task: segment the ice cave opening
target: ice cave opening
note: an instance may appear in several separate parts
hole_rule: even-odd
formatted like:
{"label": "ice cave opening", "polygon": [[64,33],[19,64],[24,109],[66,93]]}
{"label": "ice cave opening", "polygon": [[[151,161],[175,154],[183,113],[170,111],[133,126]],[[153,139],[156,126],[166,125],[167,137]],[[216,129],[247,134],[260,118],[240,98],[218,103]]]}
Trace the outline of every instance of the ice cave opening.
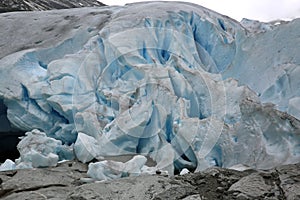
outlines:
{"label": "ice cave opening", "polygon": [[25,131],[23,131],[13,127],[9,121],[7,117],[7,108],[4,103],[2,99],[0,99],[0,125],[1,123],[0,130],[0,163],[4,162],[7,159],[13,159],[11,160],[18,158],[20,155],[17,149],[17,145],[20,141],[19,137],[20,137],[25,135]]}

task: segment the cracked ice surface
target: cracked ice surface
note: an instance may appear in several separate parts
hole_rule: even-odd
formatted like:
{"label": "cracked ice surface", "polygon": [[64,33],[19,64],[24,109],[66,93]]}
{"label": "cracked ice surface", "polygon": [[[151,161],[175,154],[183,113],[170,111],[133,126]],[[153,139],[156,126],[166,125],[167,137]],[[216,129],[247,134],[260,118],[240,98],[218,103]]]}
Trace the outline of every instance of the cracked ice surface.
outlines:
{"label": "cracked ice surface", "polygon": [[[298,162],[300,157],[299,115],[299,72],[300,58],[296,51],[299,45],[299,20],[277,26],[273,25],[257,31],[248,30],[235,21],[199,6],[183,3],[134,3],[124,7],[112,7],[69,10],[67,14],[77,20],[72,21],[66,26],[64,21],[60,22],[59,27],[67,27],[63,36],[50,42],[51,30],[38,38],[48,44],[38,43],[25,50],[15,52],[19,44],[13,42],[12,47],[0,61],[0,95],[8,109],[7,116],[11,124],[19,129],[27,131],[38,129],[45,133],[30,132],[24,139],[38,135],[35,140],[27,140],[28,148],[24,154],[21,147],[21,164],[44,160],[43,165],[52,159],[49,165],[55,165],[57,161],[72,157],[69,153],[73,147],[76,157],[83,162],[110,156],[142,154],[151,158],[156,162],[156,166],[148,171],[164,170],[171,174],[184,168],[198,171],[214,165],[225,167],[243,164],[262,169],[270,168],[282,164]],[[46,134],[51,147],[53,142],[58,147],[48,152],[39,152],[36,157],[30,156],[24,159],[24,155],[36,155],[37,146],[30,144],[46,140]],[[93,166],[96,171],[89,172],[94,176],[109,177],[112,170],[105,168],[105,160]],[[140,164],[136,170],[141,173],[144,158],[138,157],[136,164]],[[59,19],[66,14],[59,11],[50,11],[49,15],[54,12]],[[118,170],[125,169],[126,164],[114,163]],[[104,175],[97,175],[96,165],[102,169]],[[45,27],[49,25],[45,17],[40,18]],[[78,18],[84,27],[73,29],[79,26]],[[281,112],[288,111],[291,115]]]}

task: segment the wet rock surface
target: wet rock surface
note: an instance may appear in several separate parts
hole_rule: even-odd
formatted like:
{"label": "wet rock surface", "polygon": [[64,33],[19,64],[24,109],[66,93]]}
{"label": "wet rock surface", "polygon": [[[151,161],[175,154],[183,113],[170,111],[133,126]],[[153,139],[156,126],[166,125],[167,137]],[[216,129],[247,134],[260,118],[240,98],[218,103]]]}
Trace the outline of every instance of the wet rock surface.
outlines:
{"label": "wet rock surface", "polygon": [[287,199],[289,200],[300,199],[300,164],[286,165],[269,170],[263,171],[251,170],[241,171],[219,168],[211,168],[200,173],[192,173],[181,176],[170,177],[159,175],[132,177],[109,181],[101,182],[95,182],[88,178],[86,174],[88,165],[73,161],[69,161],[59,164],[59,167],[51,168],[10,171],[0,173],[1,182],[0,198],[8,200],[12,199],[16,200],[33,199],[61,199],[76,200],[80,199],[84,200],[95,199],[151,199],[155,200],[166,199],[176,199],[193,200],[216,199]]}

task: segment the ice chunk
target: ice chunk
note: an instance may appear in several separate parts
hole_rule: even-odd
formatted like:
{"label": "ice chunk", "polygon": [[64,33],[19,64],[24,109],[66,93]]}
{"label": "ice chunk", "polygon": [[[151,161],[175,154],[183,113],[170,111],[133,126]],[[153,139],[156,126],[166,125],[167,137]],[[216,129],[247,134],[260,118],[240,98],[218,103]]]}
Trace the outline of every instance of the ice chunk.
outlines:
{"label": "ice chunk", "polygon": [[97,157],[97,149],[99,148],[98,145],[97,141],[94,138],[83,133],[79,133],[76,141],[74,147],[74,151],[76,156],[78,160],[82,161],[84,163],[91,161],[93,158]]}
{"label": "ice chunk", "polygon": [[243,164],[236,164],[238,165],[234,165],[228,168],[230,169],[239,171],[243,171],[253,169],[248,166]]}
{"label": "ice chunk", "polygon": [[0,167],[0,171],[5,171],[12,170],[16,169],[16,165],[15,162],[11,161],[13,160],[7,159],[6,159],[4,163],[2,163]]}
{"label": "ice chunk", "polygon": [[125,163],[125,168],[124,166],[123,172],[128,173],[128,176],[137,176],[141,174],[143,166],[146,164],[147,158],[143,156],[139,155],[135,156],[132,159]]}
{"label": "ice chunk", "polygon": [[87,174],[96,180],[107,180],[131,176],[137,176],[141,174],[142,173],[142,169],[145,170],[145,164],[147,160],[147,158],[143,156],[139,155],[138,155],[136,156],[135,156],[130,160],[124,163],[110,160],[100,161],[102,162],[90,163],[89,165]]}
{"label": "ice chunk", "polygon": [[109,180],[119,178],[123,177],[122,176],[122,171],[121,171],[124,166],[124,163],[111,161],[103,161],[95,163],[90,163],[88,167],[88,171],[87,173],[89,177],[91,177],[96,180]]}
{"label": "ice chunk", "polygon": [[59,160],[68,159],[73,159],[74,157],[73,153],[70,153],[72,147],[65,147],[65,145],[62,145],[62,142],[53,138],[47,137],[45,133],[35,129],[30,132],[25,133],[25,135],[20,142],[17,147],[20,153],[21,157],[17,160],[17,164],[18,168],[41,167],[56,166]]}
{"label": "ice chunk", "polygon": [[36,150],[31,150],[31,152],[28,152],[26,155],[27,158],[32,160],[31,161],[32,167],[36,168],[39,167],[47,167],[56,166],[58,162],[59,158],[58,155],[54,154],[55,153],[50,153],[47,155],[46,156],[40,153],[35,151]]}
{"label": "ice chunk", "polygon": [[190,171],[188,169],[184,168],[180,171],[180,175],[184,175],[190,173]]}

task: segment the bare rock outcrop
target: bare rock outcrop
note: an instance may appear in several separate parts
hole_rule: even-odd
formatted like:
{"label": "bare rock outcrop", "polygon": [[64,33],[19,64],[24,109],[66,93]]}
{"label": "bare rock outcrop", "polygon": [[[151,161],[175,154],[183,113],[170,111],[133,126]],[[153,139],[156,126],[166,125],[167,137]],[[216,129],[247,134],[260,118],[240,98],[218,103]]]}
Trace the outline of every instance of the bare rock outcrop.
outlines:
{"label": "bare rock outcrop", "polygon": [[1,181],[0,194],[0,199],[10,200],[37,199],[60,199],[73,200],[82,199],[86,200],[93,199],[134,199],[138,200],[143,199],[163,200],[163,199],[206,200],[221,199],[228,200],[237,199],[241,200],[246,199],[285,199],[292,200],[300,198],[300,164],[285,165],[271,170],[261,171],[254,170],[238,171],[229,169],[217,168],[211,168],[200,173],[192,173],[180,176],[169,177],[162,175],[131,177],[116,180],[101,182],[97,182],[93,181],[86,176],[87,165],[72,161],[68,161],[55,168],[33,169],[2,172],[0,174]]}

